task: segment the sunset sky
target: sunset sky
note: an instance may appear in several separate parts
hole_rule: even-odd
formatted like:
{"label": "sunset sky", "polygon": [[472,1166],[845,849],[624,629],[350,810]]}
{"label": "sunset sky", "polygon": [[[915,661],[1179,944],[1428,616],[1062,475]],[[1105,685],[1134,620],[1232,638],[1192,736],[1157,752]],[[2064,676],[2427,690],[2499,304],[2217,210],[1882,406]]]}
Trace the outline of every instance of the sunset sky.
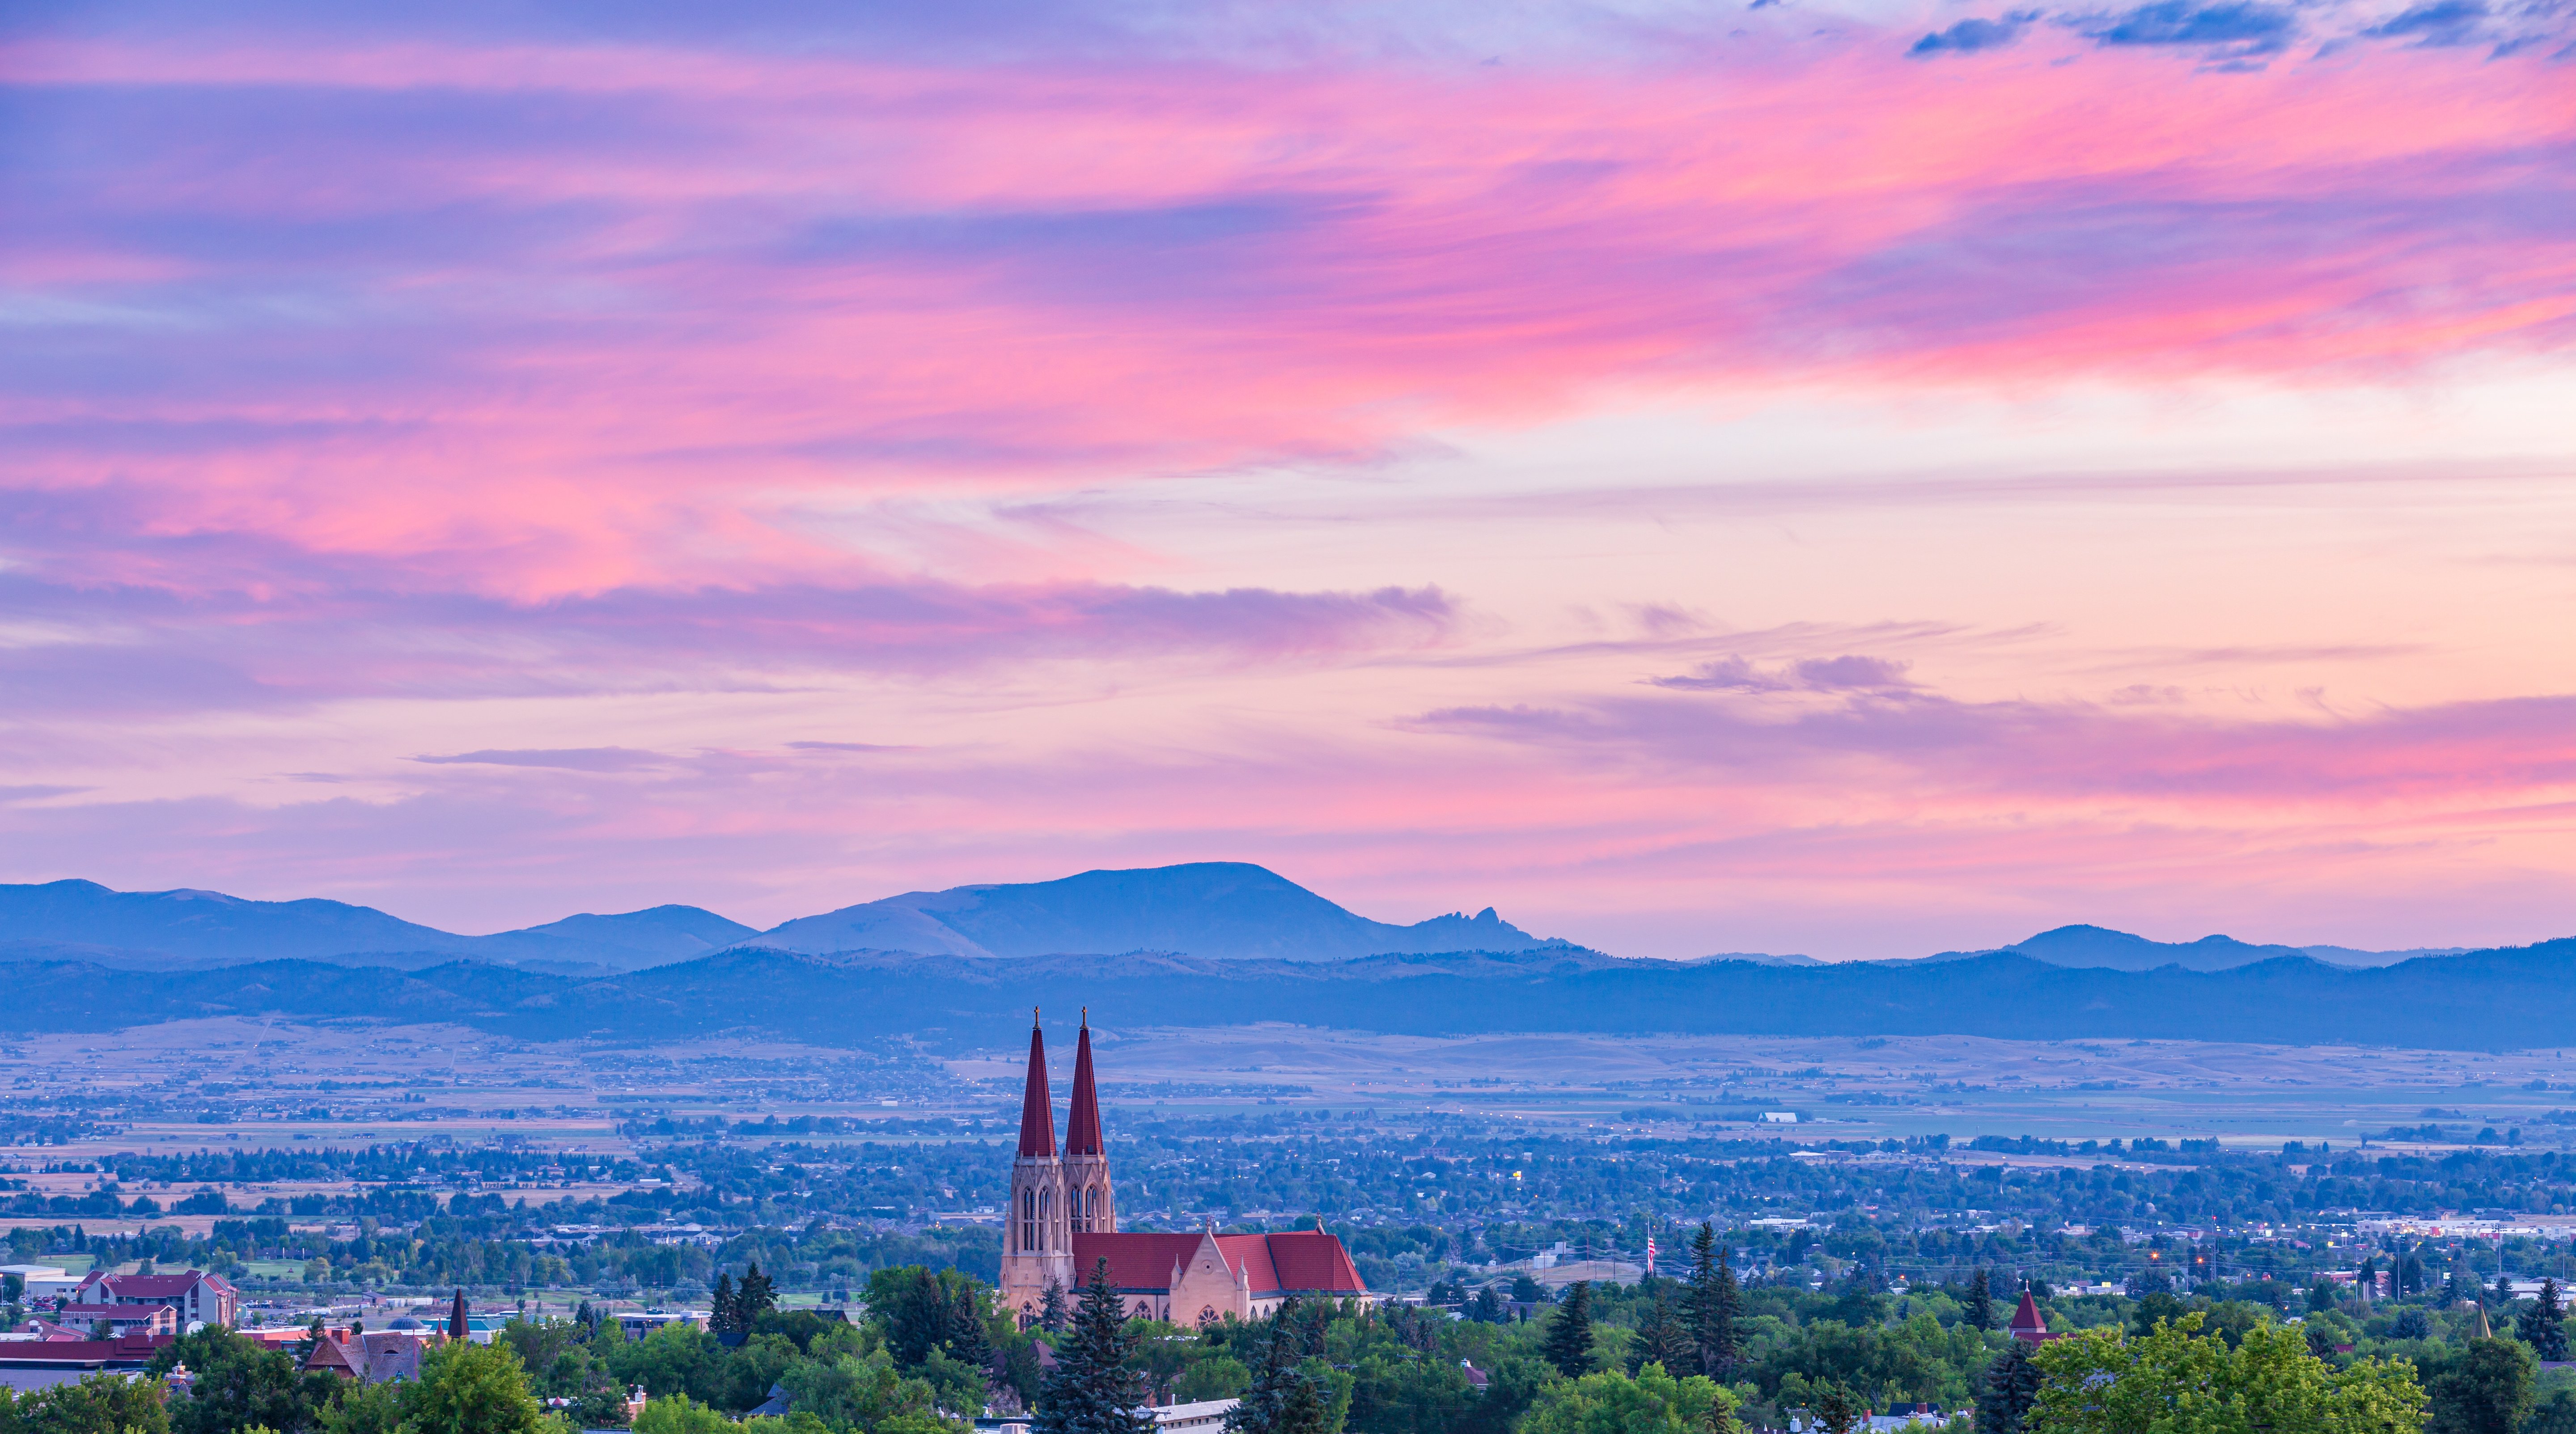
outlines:
{"label": "sunset sky", "polygon": [[2402,948],[2576,934],[2576,13],[2543,4],[2156,0],[2092,9],[1847,1],[1325,4],[20,6],[0,46],[0,877],[357,901],[459,931],[684,901],[759,925],[907,890],[1198,859],[1254,860],[1382,921],[1477,909],[1624,955],[1915,956],[2087,921],[2153,935]]}

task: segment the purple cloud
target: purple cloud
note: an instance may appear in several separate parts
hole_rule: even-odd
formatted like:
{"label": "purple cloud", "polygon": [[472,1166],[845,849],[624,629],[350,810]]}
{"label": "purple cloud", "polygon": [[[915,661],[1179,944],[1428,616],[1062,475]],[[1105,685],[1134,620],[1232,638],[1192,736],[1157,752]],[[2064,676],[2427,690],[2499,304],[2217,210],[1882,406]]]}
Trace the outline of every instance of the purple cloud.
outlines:
{"label": "purple cloud", "polygon": [[1799,660],[1777,670],[1761,670],[1739,654],[1702,663],[1687,674],[1647,679],[1651,685],[1677,691],[1727,691],[1753,693],[1801,690],[1821,692],[1852,691],[1884,691],[1910,687],[1906,674],[1911,664],[1901,661],[1857,655]]}
{"label": "purple cloud", "polygon": [[437,765],[464,764],[543,768],[605,773],[631,771],[665,765],[668,759],[657,753],[615,747],[578,749],[486,749],[451,755],[417,755],[411,761]]}

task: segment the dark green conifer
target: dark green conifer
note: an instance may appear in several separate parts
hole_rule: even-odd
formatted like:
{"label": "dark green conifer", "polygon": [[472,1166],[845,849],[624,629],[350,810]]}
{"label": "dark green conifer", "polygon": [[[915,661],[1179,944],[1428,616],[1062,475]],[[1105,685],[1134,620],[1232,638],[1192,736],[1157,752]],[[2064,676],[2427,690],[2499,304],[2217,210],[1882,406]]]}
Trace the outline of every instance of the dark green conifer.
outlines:
{"label": "dark green conifer", "polygon": [[2565,1313],[2555,1278],[2544,1278],[2536,1303],[2520,1311],[2517,1318],[2517,1336],[2542,1362],[2562,1362],[2567,1360],[2569,1344],[2564,1325]]}
{"label": "dark green conifer", "polygon": [[1990,1274],[1986,1268],[1980,1266],[1972,1274],[1962,1306],[1962,1320],[1972,1328],[1982,1332],[1992,1329],[1995,1323]]}
{"label": "dark green conifer", "polygon": [[1542,1350],[1543,1357],[1567,1378],[1580,1378],[1596,1371],[1598,1367],[1594,1352],[1588,1281],[1578,1281],[1570,1285],[1551,1320]]}
{"label": "dark green conifer", "polygon": [[1320,1326],[1302,1301],[1291,1295],[1274,1313],[1259,1350],[1259,1369],[1252,1384],[1225,1422],[1226,1434],[1327,1434],[1330,1420],[1329,1402],[1319,1379],[1304,1366],[1309,1355],[1319,1353]]}
{"label": "dark green conifer", "polygon": [[1125,1366],[1136,1340],[1127,1333],[1123,1302],[1110,1283],[1106,1259],[1097,1262],[1065,1336],[1055,1350],[1056,1366],[1042,1390],[1033,1434],[1151,1434],[1152,1416],[1139,1412],[1144,1402],[1136,1375]]}
{"label": "dark green conifer", "polygon": [[1722,1380],[1738,1356],[1735,1322],[1741,1298],[1731,1267],[1731,1252],[1716,1243],[1712,1224],[1704,1222],[1692,1238],[1693,1266],[1682,1318],[1692,1336],[1697,1356],[1691,1368],[1669,1370],[1678,1377],[1696,1372]]}
{"label": "dark green conifer", "polygon": [[980,1286],[969,1283],[959,1288],[952,1308],[948,1346],[953,1357],[980,1367],[988,1366],[993,1362],[994,1351],[986,1321],[985,1303]]}
{"label": "dark green conifer", "polygon": [[1981,1377],[1977,1393],[1975,1427],[1979,1434],[2020,1434],[2032,1408],[2041,1384],[2041,1373],[2029,1357],[2029,1346],[2015,1338],[1988,1366]]}
{"label": "dark green conifer", "polygon": [[746,1333],[755,1329],[760,1318],[777,1307],[772,1280],[754,1262],[749,1265],[745,1274],[737,1285],[735,1298],[738,1327]]}
{"label": "dark green conifer", "polygon": [[1647,1364],[1659,1364],[1677,1379],[1696,1371],[1698,1360],[1697,1344],[1679,1317],[1672,1291],[1672,1282],[1658,1280],[1648,1313],[1640,1326],[1629,1358],[1629,1372],[1632,1377]]}
{"label": "dark green conifer", "polygon": [[713,1288],[709,1325],[712,1332],[720,1334],[737,1332],[740,1328],[733,1282],[729,1274],[720,1272]]}

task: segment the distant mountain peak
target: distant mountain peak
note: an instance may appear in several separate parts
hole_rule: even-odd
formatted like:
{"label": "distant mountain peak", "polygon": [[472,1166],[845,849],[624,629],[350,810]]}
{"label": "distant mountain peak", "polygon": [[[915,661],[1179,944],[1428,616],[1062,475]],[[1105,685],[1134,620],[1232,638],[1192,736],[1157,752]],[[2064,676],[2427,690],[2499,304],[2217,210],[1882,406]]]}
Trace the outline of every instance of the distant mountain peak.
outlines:
{"label": "distant mountain peak", "polygon": [[1472,918],[1454,912],[1407,926],[1365,919],[1257,863],[1214,861],[1128,869],[1098,869],[1046,882],[978,885],[903,894],[785,923],[738,944],[819,954],[856,949],[903,950],[925,955],[1003,957],[1157,951],[1220,959],[1336,960],[1373,955],[1477,950],[1518,951],[1549,944],[1503,921],[1490,905]]}

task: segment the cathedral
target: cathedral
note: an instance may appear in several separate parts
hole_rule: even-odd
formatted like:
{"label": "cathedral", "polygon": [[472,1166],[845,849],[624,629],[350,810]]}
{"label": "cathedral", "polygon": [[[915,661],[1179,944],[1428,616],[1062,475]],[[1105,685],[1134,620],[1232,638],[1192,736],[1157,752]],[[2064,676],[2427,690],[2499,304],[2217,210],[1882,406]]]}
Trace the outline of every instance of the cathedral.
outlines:
{"label": "cathedral", "polygon": [[1034,1024],[1001,1265],[1000,1296],[1025,1325],[1035,1321],[1050,1283],[1075,1300],[1102,1260],[1130,1315],[1187,1324],[1267,1316],[1291,1295],[1372,1301],[1340,1239],[1322,1231],[1240,1235],[1121,1232],[1100,1118],[1087,1018],[1078,1037],[1069,1116],[1061,1152],[1056,1141],[1042,1032]]}

